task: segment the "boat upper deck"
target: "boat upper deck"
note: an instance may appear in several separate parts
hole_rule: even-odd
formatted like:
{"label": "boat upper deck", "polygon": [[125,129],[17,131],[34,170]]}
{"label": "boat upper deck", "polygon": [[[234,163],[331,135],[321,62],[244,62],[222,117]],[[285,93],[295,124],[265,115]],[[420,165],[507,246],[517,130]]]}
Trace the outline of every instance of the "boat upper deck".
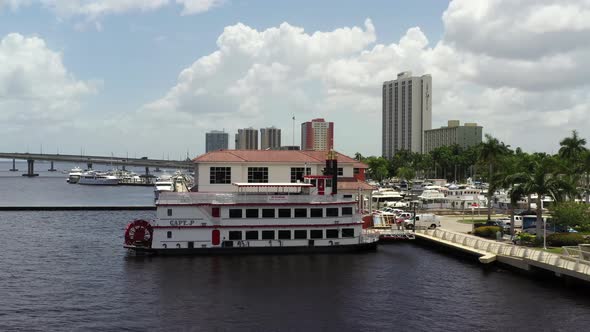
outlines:
{"label": "boat upper deck", "polygon": [[287,205],[304,204],[328,204],[332,203],[345,204],[357,203],[352,195],[309,195],[293,193],[277,194],[270,194],[266,193],[262,194],[254,193],[206,193],[190,192],[186,193],[166,192],[162,192],[158,200],[156,206],[179,205],[242,205],[253,204],[257,205],[266,204],[283,204]]}

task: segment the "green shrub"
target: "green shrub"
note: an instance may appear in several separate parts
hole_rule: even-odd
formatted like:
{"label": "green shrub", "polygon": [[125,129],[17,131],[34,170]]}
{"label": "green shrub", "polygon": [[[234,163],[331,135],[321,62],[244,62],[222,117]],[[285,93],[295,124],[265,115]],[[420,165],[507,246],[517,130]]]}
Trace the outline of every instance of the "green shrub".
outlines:
{"label": "green shrub", "polygon": [[475,228],[473,233],[474,235],[486,238],[496,238],[496,234],[498,231],[502,231],[501,227],[495,226],[481,226],[476,228]]}
{"label": "green shrub", "polygon": [[547,236],[547,244],[551,246],[557,247],[564,246],[575,246],[579,244],[584,243],[585,239],[583,235],[576,233],[554,233]]}

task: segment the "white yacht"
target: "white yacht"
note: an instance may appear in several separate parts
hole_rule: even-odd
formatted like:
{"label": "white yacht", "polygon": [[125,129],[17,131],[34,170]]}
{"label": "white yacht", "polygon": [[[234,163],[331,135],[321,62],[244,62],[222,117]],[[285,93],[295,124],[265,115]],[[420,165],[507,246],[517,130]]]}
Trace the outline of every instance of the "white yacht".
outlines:
{"label": "white yacht", "polygon": [[76,167],[69,171],[68,178],[65,180],[69,183],[73,184],[77,183],[81,176],[83,172],[82,168]]}
{"label": "white yacht", "polygon": [[78,184],[85,185],[118,185],[119,180],[116,176],[103,174],[95,171],[89,171],[82,173],[78,181]]}
{"label": "white yacht", "polygon": [[402,203],[404,196],[399,192],[392,189],[386,188],[381,188],[377,191],[373,191],[372,196],[372,203],[374,209],[380,209],[381,207],[390,206],[397,207],[397,203]]}
{"label": "white yacht", "polygon": [[162,176],[158,177],[156,180],[154,188],[155,199],[157,200],[159,197],[160,193],[165,192],[173,192],[174,190],[174,182],[171,175],[167,174],[162,174]]}

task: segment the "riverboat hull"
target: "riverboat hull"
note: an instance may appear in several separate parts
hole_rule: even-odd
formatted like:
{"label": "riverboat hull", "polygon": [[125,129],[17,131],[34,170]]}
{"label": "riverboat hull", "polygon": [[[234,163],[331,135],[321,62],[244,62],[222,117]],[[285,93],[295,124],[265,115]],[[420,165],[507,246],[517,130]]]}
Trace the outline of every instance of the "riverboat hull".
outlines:
{"label": "riverboat hull", "polygon": [[378,243],[375,241],[364,243],[343,245],[321,246],[293,246],[257,247],[236,247],[192,248],[172,248],[158,249],[145,247],[127,246],[123,246],[136,254],[145,254],[169,256],[180,255],[254,255],[270,254],[272,255],[291,254],[318,254],[362,252],[375,251]]}

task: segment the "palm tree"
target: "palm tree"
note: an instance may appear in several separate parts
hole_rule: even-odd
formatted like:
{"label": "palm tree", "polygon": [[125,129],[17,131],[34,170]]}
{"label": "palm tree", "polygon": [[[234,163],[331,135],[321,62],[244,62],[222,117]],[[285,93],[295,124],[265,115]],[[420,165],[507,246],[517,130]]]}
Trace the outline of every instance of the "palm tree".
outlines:
{"label": "palm tree", "polygon": [[502,142],[488,134],[485,134],[486,142],[482,143],[479,158],[482,161],[488,163],[488,180],[489,186],[487,196],[488,203],[488,207],[487,220],[490,221],[491,219],[492,195],[495,193],[493,189],[497,188],[494,183],[494,166],[497,165],[502,156],[506,155],[509,151],[509,147]]}
{"label": "palm tree", "polygon": [[560,141],[560,145],[561,147],[558,152],[559,156],[570,162],[571,166],[575,166],[577,168],[582,153],[588,149],[585,148],[586,140],[579,137],[577,131],[573,129],[571,137],[567,137]]}
{"label": "palm tree", "polygon": [[590,151],[588,150],[587,150],[582,153],[581,160],[583,171],[585,174],[585,188],[584,192],[585,196],[585,200],[586,204],[590,203]]}
{"label": "palm tree", "polygon": [[537,193],[536,206],[537,217],[536,226],[536,233],[539,237],[542,231],[542,200],[544,196],[551,196],[555,202],[563,200],[564,194],[564,189],[566,192],[569,188],[568,184],[557,175],[553,173],[556,169],[556,163],[553,158],[546,156],[542,156],[533,162],[532,170],[528,172],[521,172],[514,175],[511,180],[517,185],[521,186],[524,193],[528,194],[533,193]]}

